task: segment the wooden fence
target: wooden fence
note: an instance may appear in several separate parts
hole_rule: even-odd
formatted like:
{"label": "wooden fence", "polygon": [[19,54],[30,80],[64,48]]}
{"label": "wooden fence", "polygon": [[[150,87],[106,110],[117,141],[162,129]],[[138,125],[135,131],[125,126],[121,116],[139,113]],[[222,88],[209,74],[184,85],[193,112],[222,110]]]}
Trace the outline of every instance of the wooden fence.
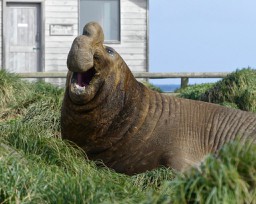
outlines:
{"label": "wooden fence", "polygon": [[[223,78],[229,74],[229,72],[165,72],[138,72],[132,72],[136,79],[137,78],[156,79],[176,78],[180,78],[181,80],[181,87],[183,88],[187,86],[189,82],[189,78]],[[32,73],[18,73],[18,76],[22,78],[66,78],[66,72],[36,72]]]}

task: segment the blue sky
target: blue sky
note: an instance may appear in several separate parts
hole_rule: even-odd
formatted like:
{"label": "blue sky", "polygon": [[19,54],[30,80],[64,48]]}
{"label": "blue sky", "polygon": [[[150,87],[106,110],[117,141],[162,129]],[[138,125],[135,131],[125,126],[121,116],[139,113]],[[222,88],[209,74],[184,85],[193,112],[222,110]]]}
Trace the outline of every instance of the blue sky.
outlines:
{"label": "blue sky", "polygon": [[[225,72],[234,71],[238,68],[249,67],[256,68],[256,0],[149,0],[150,5],[149,14],[150,29],[149,36],[150,49],[149,54],[149,67],[151,72]],[[172,80],[161,80],[153,81],[153,83],[179,83],[180,80]],[[199,83],[204,82],[201,80],[189,80],[193,83]]]}

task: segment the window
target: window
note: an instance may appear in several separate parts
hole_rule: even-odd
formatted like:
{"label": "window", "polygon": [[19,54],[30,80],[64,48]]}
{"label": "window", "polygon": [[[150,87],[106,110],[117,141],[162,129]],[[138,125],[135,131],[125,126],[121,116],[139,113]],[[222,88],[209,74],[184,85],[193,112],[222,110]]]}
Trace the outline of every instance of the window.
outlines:
{"label": "window", "polygon": [[120,0],[80,0],[80,24],[79,29],[80,33],[82,33],[84,25],[88,23],[88,22],[95,21],[99,23],[102,27],[104,32],[105,40],[106,43],[115,43],[120,42]]}

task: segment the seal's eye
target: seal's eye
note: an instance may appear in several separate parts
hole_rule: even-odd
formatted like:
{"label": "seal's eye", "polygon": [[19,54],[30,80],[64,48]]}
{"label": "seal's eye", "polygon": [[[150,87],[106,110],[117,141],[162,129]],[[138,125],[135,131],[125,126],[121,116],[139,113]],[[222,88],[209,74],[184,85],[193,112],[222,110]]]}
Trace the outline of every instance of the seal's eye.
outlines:
{"label": "seal's eye", "polygon": [[112,56],[114,56],[115,50],[114,52],[113,48],[109,47],[107,47],[105,48],[108,54]]}

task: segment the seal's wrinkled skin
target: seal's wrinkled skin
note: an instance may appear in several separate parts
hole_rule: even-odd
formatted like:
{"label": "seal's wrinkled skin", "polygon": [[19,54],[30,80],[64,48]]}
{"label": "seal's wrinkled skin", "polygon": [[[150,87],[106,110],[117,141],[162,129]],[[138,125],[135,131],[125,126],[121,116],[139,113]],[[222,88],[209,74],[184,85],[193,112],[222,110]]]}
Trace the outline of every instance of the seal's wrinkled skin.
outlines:
{"label": "seal's wrinkled skin", "polygon": [[84,28],[83,34],[75,39],[68,56],[67,63],[69,71],[67,77],[66,90],[62,108],[61,123],[62,138],[72,141],[85,150],[89,159],[103,161],[105,165],[117,171],[131,175],[162,166],[166,166],[179,170],[184,170],[193,165],[198,165],[208,153],[215,152],[225,143],[238,137],[242,140],[250,138],[255,141],[256,137],[256,118],[255,114],[227,108],[217,105],[196,101],[167,96],[150,90],[140,83],[136,81],[126,64],[116,51],[111,48],[103,45],[104,36],[101,27],[96,23],[89,23]]}

